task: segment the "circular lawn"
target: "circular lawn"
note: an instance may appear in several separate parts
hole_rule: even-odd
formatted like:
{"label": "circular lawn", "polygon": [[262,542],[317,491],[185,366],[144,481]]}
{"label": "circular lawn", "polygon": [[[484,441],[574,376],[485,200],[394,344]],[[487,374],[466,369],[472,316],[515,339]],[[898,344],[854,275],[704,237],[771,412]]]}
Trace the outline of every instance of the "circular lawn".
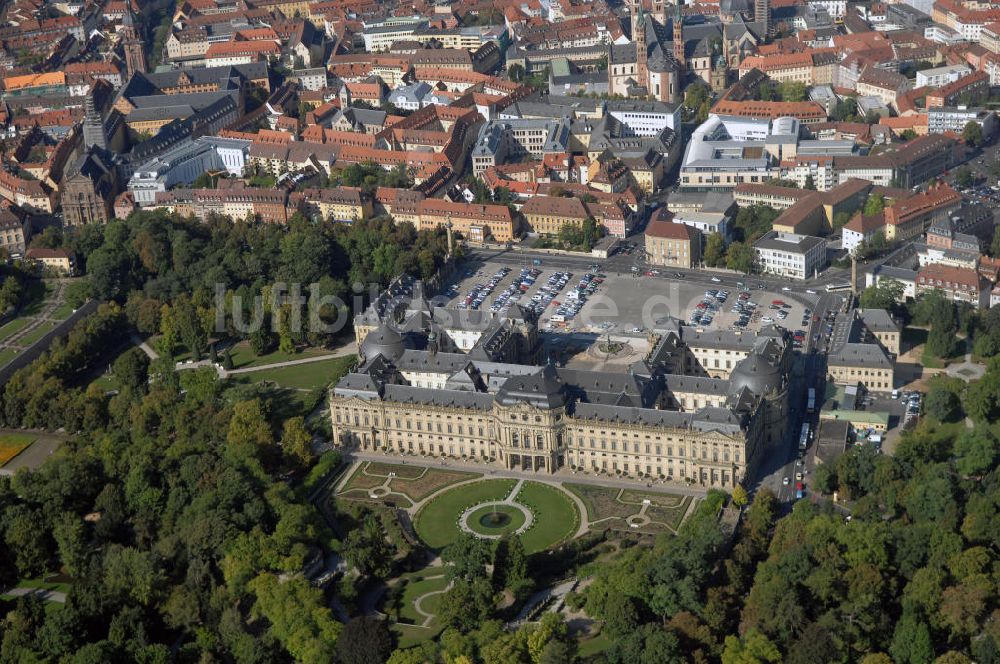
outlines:
{"label": "circular lawn", "polygon": [[[414,525],[417,535],[431,548],[440,549],[450,545],[460,537],[462,520],[472,533],[481,537],[494,538],[524,530],[517,534],[528,554],[550,548],[573,536],[579,527],[581,517],[575,504],[563,490],[556,486],[530,481],[524,482],[516,496],[506,502],[515,484],[513,480],[491,479],[462,485],[446,490],[429,501],[416,515]],[[526,512],[531,514],[530,524],[528,520]]]}

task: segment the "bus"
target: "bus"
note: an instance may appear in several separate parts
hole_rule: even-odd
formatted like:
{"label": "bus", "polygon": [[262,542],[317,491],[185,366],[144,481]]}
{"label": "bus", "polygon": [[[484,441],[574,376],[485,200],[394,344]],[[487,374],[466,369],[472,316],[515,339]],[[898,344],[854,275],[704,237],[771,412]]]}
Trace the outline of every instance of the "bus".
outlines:
{"label": "bus", "polygon": [[816,402],[816,392],[815,388],[808,388],[807,409],[807,413],[811,414],[815,412]]}
{"label": "bus", "polygon": [[800,435],[799,448],[805,450],[808,444],[810,432],[810,428],[808,423],[803,423]]}
{"label": "bus", "polygon": [[839,283],[834,283],[827,285],[825,290],[828,292],[832,292],[847,291],[851,290],[851,284],[848,282],[843,282]]}

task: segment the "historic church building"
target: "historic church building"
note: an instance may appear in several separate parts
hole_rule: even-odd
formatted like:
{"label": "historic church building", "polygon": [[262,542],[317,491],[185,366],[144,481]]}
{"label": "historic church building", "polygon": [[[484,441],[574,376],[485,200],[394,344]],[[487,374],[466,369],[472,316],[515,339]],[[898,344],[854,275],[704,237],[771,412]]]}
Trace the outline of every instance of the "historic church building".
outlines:
{"label": "historic church building", "polygon": [[654,0],[653,12],[645,13],[641,0],[631,0],[632,43],[610,45],[608,59],[609,93],[613,95],[648,98],[671,103],[680,103],[687,77],[699,78],[715,90],[724,89],[729,83],[729,72],[737,70],[741,59],[755,52],[768,34],[770,13],[769,0],[759,0],[752,6],[745,0],[723,0],[720,4],[720,21],[686,25],[679,5],[661,4]]}

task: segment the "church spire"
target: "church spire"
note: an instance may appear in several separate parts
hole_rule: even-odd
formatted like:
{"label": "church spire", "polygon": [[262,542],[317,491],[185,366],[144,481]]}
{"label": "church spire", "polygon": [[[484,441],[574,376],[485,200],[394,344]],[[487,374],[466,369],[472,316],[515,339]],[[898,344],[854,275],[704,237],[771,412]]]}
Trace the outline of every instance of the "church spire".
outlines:
{"label": "church spire", "polygon": [[674,13],[673,22],[673,47],[674,57],[683,72],[685,62],[685,48],[683,36],[683,18],[681,10],[681,4],[682,0],[677,0]]}
{"label": "church spire", "polygon": [[632,36],[636,49],[636,73],[635,78],[638,85],[644,87],[648,88],[649,84],[648,65],[647,58],[648,58],[645,23],[645,18],[643,12],[642,0],[636,0],[633,5],[632,10]]}
{"label": "church spire", "polygon": [[129,80],[136,72],[146,73],[147,69],[147,63],[142,40],[135,16],[132,9],[130,0],[125,1],[125,12],[123,17],[121,31],[126,69],[126,76]]}

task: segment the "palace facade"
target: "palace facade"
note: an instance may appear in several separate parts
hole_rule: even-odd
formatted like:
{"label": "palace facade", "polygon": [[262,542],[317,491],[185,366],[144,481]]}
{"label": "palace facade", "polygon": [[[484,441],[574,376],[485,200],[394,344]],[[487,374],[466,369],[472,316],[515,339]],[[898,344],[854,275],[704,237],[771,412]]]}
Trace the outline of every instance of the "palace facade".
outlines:
{"label": "palace facade", "polygon": [[[361,364],[332,388],[329,401],[335,444],[389,453],[486,460],[508,469],[551,473],[566,467],[637,478],[656,478],[729,488],[754,473],[768,446],[784,434],[791,347],[785,334],[771,326],[756,334],[699,331],[670,320],[656,330],[656,345],[647,357],[620,373],[594,372],[533,363],[538,357],[536,320],[524,312],[515,327],[507,318],[491,317],[487,329],[513,329],[502,359],[477,342],[467,353],[458,349],[434,318],[447,312],[424,303],[418,291],[417,304],[396,294],[358,316]],[[511,348],[523,355],[513,359]]]}

